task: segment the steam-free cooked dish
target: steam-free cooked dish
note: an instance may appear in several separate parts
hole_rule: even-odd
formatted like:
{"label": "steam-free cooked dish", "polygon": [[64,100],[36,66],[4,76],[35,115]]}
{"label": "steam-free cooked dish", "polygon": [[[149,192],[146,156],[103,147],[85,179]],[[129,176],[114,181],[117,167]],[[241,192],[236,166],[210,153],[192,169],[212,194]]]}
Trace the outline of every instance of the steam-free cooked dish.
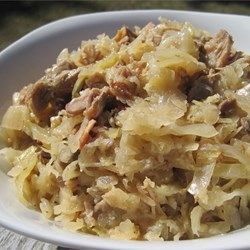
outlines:
{"label": "steam-free cooked dish", "polygon": [[250,219],[250,57],[234,48],[232,36],[225,30],[221,30],[213,37],[206,31],[195,28],[190,24],[161,19],[159,24],[148,23],[145,27],[131,29],[122,26],[112,38],[103,34],[92,40],[83,41],[77,50],[69,52],[66,48],[60,53],[55,64],[46,70],[44,76],[35,82],[28,84],[18,92],[14,93],[12,103],[3,117],[1,127],[1,137],[8,145],[0,151],[1,161],[5,162],[2,167],[9,166],[8,173],[14,183],[19,199],[29,207],[40,210],[45,217],[68,229],[117,239],[144,240],[178,240],[212,236],[241,228],[248,224]]}

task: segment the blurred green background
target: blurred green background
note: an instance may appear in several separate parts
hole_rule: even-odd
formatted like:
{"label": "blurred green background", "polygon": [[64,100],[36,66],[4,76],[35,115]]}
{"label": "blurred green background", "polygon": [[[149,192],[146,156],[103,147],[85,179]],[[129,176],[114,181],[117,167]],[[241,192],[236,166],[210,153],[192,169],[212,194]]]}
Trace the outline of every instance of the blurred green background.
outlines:
{"label": "blurred green background", "polygon": [[42,25],[57,19],[73,15],[93,12],[114,10],[131,9],[175,9],[184,10],[205,11],[212,12],[229,13],[249,15],[250,13],[250,3],[248,0],[244,1],[182,1],[174,0],[176,1],[164,0],[118,0],[84,0],[80,1],[0,1],[0,50],[4,48],[28,32]]}

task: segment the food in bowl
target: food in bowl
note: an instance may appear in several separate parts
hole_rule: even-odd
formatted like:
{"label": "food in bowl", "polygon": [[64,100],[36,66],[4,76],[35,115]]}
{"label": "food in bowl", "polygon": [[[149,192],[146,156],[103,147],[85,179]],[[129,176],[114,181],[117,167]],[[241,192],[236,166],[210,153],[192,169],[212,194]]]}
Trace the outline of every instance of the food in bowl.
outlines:
{"label": "food in bowl", "polygon": [[208,32],[195,28],[190,24],[160,19],[160,23],[156,25],[150,23],[143,28],[135,27],[133,31],[126,27],[119,29],[113,38],[103,34],[93,40],[83,41],[77,51],[69,52],[66,48],[60,53],[55,64],[45,71],[45,75],[35,83],[31,83],[13,95],[13,101],[3,117],[1,127],[1,136],[9,146],[1,150],[1,156],[10,167],[8,173],[15,185],[18,197],[27,206],[41,211],[43,215],[70,230],[83,232],[111,238],[135,240],[178,240],[212,236],[241,228],[249,223],[250,217],[249,204],[250,180],[250,117],[250,57],[234,49],[232,36],[226,31],[221,29],[213,38]]}

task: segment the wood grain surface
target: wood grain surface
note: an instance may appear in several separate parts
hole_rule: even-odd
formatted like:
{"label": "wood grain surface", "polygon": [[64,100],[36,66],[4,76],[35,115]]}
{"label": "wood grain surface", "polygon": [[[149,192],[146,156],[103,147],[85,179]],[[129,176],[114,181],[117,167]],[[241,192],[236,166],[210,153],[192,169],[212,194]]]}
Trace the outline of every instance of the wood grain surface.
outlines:
{"label": "wood grain surface", "polygon": [[55,250],[59,249],[57,246],[39,241],[17,234],[1,227],[0,228],[0,250]]}

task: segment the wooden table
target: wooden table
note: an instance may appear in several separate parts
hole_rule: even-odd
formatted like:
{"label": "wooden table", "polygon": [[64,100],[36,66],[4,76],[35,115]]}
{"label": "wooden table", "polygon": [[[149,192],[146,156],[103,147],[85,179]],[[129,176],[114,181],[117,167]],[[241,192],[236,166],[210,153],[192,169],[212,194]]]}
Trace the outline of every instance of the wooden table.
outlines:
{"label": "wooden table", "polygon": [[51,244],[42,242],[37,240],[26,237],[15,233],[1,227],[0,228],[0,249],[3,250],[60,250],[64,249]]}

